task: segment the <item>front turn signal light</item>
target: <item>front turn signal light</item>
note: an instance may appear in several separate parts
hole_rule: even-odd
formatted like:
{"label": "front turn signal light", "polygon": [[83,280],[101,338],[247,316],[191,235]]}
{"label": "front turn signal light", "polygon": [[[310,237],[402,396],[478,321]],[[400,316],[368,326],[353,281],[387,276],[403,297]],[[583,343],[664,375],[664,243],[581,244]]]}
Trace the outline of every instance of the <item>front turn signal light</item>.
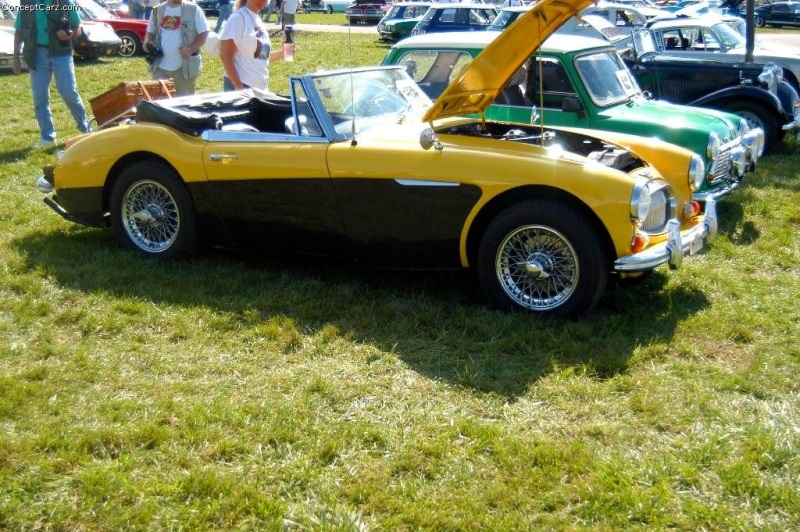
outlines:
{"label": "front turn signal light", "polygon": [[633,253],[637,253],[645,249],[649,244],[649,236],[645,233],[639,230],[636,230],[633,237],[631,247]]}

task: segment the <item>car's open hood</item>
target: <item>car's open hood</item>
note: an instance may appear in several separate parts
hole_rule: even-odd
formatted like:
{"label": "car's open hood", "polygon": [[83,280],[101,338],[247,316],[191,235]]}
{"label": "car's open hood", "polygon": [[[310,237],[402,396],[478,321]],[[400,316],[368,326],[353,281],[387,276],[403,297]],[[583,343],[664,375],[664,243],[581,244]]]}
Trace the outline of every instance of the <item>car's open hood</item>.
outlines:
{"label": "car's open hood", "polygon": [[424,122],[439,118],[483,112],[490,105],[512,76],[544,41],[571,17],[587,6],[593,3],[593,0],[541,0],[531,9],[523,14],[496,39],[491,43],[471,62],[467,68],[438,98],[423,118]]}

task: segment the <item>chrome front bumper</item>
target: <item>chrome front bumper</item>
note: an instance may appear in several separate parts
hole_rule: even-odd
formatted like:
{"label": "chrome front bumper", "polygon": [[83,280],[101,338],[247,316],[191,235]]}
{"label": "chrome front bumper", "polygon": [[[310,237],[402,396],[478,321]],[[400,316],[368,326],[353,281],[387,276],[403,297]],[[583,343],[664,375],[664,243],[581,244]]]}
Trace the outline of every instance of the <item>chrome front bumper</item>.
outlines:
{"label": "chrome front bumper", "polygon": [[702,250],[706,243],[712,243],[718,231],[718,224],[715,198],[708,198],[705,205],[705,217],[702,223],[683,233],[680,232],[680,223],[675,219],[669,220],[667,227],[668,239],[641,252],[617,259],[614,264],[614,272],[630,272],[647,271],[666,263],[673,270],[681,267],[684,255],[692,255]]}

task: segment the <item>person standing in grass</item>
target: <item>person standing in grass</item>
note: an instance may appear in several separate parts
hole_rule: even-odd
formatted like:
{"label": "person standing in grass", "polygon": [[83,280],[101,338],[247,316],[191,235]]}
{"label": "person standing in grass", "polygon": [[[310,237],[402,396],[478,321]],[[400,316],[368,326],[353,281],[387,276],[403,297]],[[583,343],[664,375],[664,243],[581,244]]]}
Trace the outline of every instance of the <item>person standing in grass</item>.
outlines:
{"label": "person standing in grass", "polygon": [[174,79],[177,95],[189,95],[195,93],[196,81],[202,70],[201,50],[206,40],[209,30],[207,21],[203,12],[195,3],[188,0],[169,0],[154,7],[152,15],[148,23],[146,38],[143,44],[144,51],[148,53],[154,47],[162,51],[161,57],[156,58],[150,66],[151,73],[154,80]]}
{"label": "person standing in grass", "polygon": [[230,17],[231,13],[231,0],[219,0],[219,16],[215,25],[214,32],[218,34],[226,20]]}
{"label": "person standing in grass", "polygon": [[237,7],[226,23],[220,36],[220,58],[224,67],[223,82],[224,91],[240,90],[250,88],[266,91],[268,86],[269,70],[269,63],[283,58],[283,49],[272,51],[266,26],[259,15],[266,5],[267,0],[237,0]]}
{"label": "person standing in grass", "polygon": [[299,0],[283,0],[282,5],[282,14],[280,22],[283,29],[287,25],[294,25],[298,1]]}
{"label": "person standing in grass", "polygon": [[82,100],[78,92],[73,60],[72,38],[81,36],[82,31],[80,17],[74,7],[73,0],[60,0],[57,4],[51,0],[45,0],[46,9],[37,9],[41,0],[22,0],[20,10],[14,24],[15,28],[12,68],[13,74],[18,75],[22,72],[20,53],[30,70],[30,79],[36,119],[40,130],[40,139],[33,148],[54,147],[56,144],[56,133],[50,106],[50,89],[51,81],[55,76],[56,87],[61,97],[69,109],[80,132],[85,134],[91,130]]}

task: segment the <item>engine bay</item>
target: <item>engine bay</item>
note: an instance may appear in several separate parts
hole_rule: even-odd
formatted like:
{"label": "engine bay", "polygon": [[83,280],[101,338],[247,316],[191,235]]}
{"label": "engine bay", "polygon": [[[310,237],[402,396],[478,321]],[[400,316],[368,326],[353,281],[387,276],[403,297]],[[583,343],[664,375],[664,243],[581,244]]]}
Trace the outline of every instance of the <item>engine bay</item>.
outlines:
{"label": "engine bay", "polygon": [[598,162],[606,166],[628,173],[647,166],[646,163],[628,150],[595,137],[570,131],[557,130],[545,127],[512,125],[487,122],[460,125],[439,131],[444,134],[463,135],[518,142],[545,147],[560,146],[566,151],[579,155]]}

